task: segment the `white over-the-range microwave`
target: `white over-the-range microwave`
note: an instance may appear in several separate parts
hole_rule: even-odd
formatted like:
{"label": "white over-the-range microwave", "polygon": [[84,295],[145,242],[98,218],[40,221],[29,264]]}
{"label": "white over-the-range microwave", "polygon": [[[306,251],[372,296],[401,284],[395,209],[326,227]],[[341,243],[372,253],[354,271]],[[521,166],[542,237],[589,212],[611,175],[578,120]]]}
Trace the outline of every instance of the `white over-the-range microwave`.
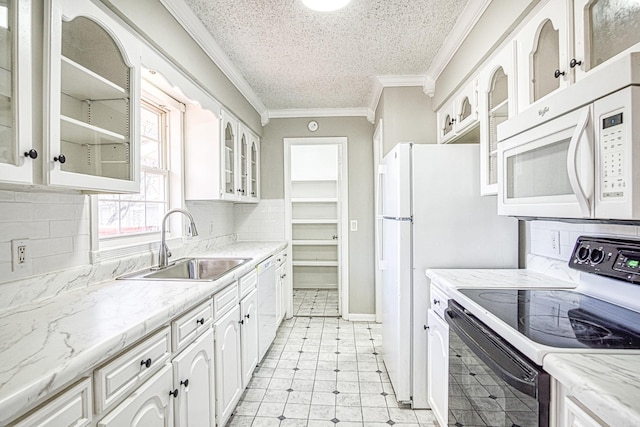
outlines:
{"label": "white over-the-range microwave", "polygon": [[498,128],[498,214],[511,216],[629,221],[640,220],[640,53],[632,53],[599,70],[592,71],[589,76],[557,94],[550,96],[502,124]]}

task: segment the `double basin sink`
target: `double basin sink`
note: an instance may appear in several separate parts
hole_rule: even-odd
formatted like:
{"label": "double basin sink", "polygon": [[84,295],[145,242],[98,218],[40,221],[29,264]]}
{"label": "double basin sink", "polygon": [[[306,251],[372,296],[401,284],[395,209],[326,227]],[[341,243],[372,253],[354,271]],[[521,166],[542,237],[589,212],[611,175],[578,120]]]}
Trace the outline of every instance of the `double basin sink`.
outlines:
{"label": "double basin sink", "polygon": [[159,268],[155,267],[118,277],[121,280],[148,280],[171,281],[214,281],[229,272],[251,260],[251,258],[201,258],[197,257],[180,259],[164,268]]}

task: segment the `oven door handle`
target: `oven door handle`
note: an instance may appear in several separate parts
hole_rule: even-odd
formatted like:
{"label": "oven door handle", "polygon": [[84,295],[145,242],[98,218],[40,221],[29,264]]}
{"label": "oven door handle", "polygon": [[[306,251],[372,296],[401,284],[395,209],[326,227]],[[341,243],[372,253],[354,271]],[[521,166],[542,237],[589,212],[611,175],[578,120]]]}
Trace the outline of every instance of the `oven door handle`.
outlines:
{"label": "oven door handle", "polygon": [[450,306],[445,312],[446,321],[459,337],[473,352],[477,356],[508,384],[531,397],[538,398],[538,374],[545,373],[520,356],[502,342],[500,338],[487,328],[481,325],[479,321],[472,316]]}

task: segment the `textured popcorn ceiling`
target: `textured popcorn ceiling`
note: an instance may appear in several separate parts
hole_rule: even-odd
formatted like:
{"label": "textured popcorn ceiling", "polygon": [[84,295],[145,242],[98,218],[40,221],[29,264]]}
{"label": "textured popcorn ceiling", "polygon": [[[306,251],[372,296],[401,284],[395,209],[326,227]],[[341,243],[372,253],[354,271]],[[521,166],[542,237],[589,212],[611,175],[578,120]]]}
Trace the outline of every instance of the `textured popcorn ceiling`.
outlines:
{"label": "textured popcorn ceiling", "polygon": [[309,108],[355,108],[368,106],[372,89],[372,77],[379,75],[409,75],[424,74],[468,0],[354,0],[345,8],[335,12],[316,12],[308,9],[298,0],[186,0],[268,109]]}

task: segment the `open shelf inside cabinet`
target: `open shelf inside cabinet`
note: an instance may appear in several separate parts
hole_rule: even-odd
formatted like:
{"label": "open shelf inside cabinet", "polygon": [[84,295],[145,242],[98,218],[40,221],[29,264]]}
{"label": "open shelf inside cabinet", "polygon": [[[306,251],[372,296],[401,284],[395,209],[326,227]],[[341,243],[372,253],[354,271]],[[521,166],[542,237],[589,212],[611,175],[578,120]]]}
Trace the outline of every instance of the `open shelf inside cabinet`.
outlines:
{"label": "open shelf inside cabinet", "polygon": [[106,144],[122,143],[127,142],[125,136],[72,118],[70,117],[60,116],[60,125],[61,139],[68,142],[79,144],[99,145]]}
{"label": "open shelf inside cabinet", "polygon": [[81,100],[106,100],[127,98],[128,94],[125,89],[83,66],[70,59],[63,56],[61,59],[62,92],[68,95]]}

